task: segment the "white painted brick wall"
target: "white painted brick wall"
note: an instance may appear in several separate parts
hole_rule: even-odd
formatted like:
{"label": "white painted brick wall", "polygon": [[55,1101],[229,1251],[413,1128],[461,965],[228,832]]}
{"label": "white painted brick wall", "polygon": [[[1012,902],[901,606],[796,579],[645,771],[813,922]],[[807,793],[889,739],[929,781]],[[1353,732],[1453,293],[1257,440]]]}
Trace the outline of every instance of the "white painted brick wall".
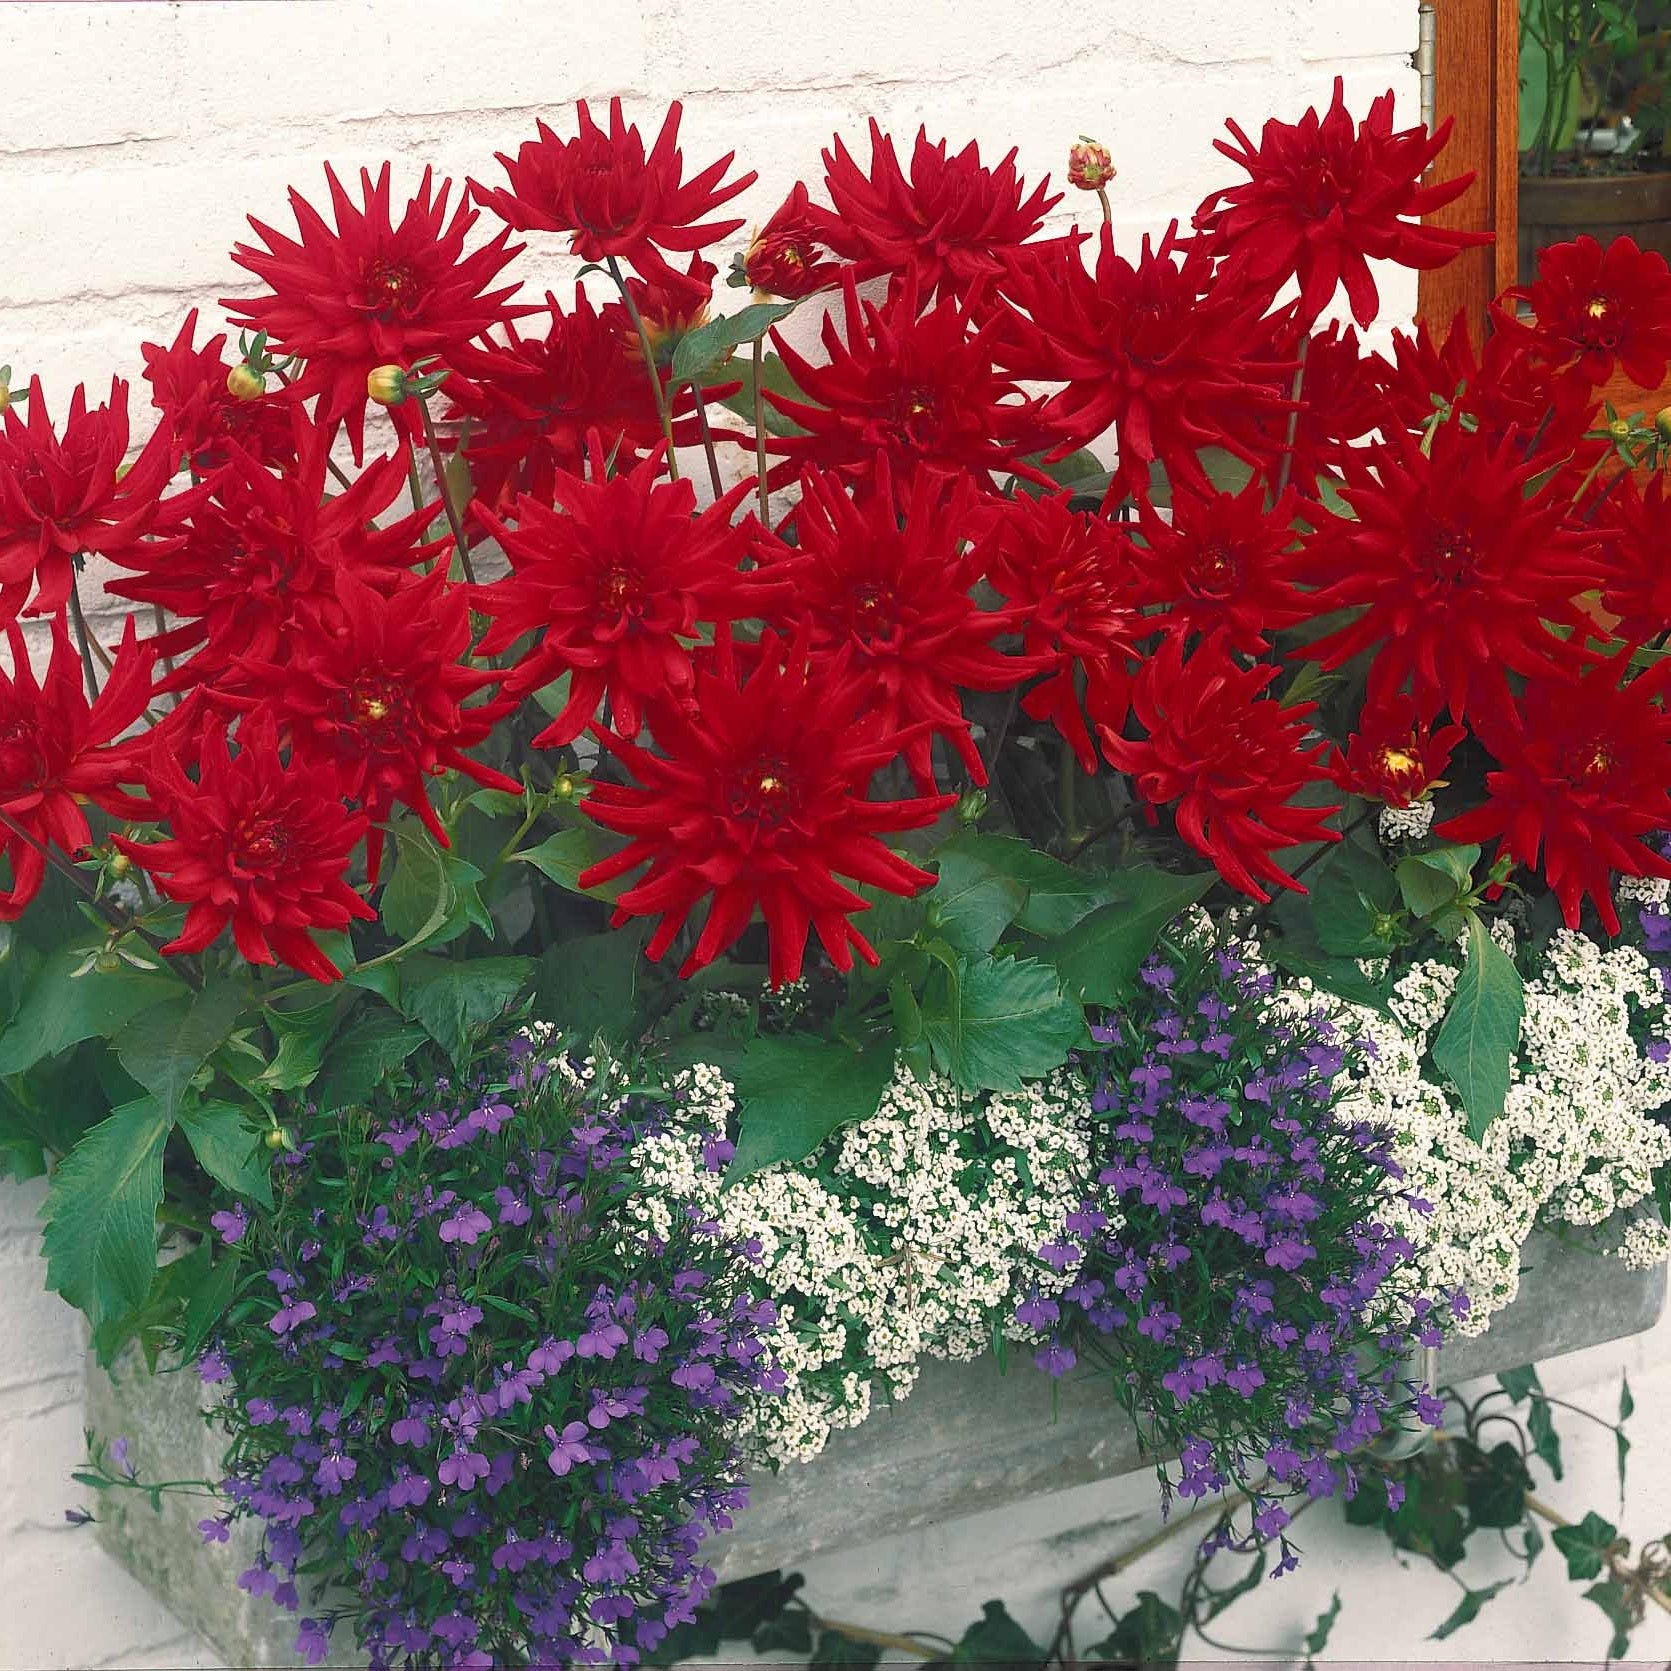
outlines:
{"label": "white painted brick wall", "polygon": [[[170,340],[184,311],[243,288],[227,254],[249,211],[284,227],[286,185],[317,195],[324,159],[346,168],[390,158],[404,187],[431,161],[444,173],[495,175],[492,152],[518,144],[539,113],[561,125],[573,97],[622,94],[643,123],[672,95],[686,99],[685,154],[699,163],[731,147],[762,176],[742,211],[763,218],[798,174],[818,180],[818,152],[836,129],[860,137],[871,114],[907,143],[920,122],[957,143],[977,136],[995,157],[1016,143],[1026,176],[1061,172],[1067,145],[1082,131],[1108,143],[1121,171],[1114,199],[1122,238],[1187,213],[1224,172],[1210,145],[1227,113],[1250,125],[1324,99],[1337,72],[1358,106],[1391,84],[1413,120],[1415,0],[793,0],[718,7],[689,0],[234,0],[230,3],[46,3],[0,7],[0,361],[42,376],[55,413],[80,379],[101,393],[114,370],[138,383],[140,340]],[[42,1288],[34,1217],[42,1190],[0,1184],[0,1668],[209,1663],[168,1614],[61,1518],[79,1492],[67,1478],[80,1456],[80,1331],[73,1316]],[[993,1592],[1044,1599],[1049,1582],[1103,1549],[1071,1529],[1133,1512],[1149,1489],[1138,1482],[1119,1498],[1049,1503],[1001,1528],[935,1533],[814,1568],[813,1586],[833,1612],[895,1624],[942,1624],[925,1598],[948,1584],[964,1612]],[[1500,1652],[1587,1651],[1597,1622],[1543,1596]],[[1416,1652],[1390,1586],[1353,1642],[1361,1653]],[[1639,1391],[1641,1434],[1665,1431],[1670,1379]],[[1329,1582],[1378,1581],[1374,1562],[1332,1552]],[[1414,281],[1400,274],[1382,288],[1391,318],[1413,311]],[[545,239],[531,287],[564,270]],[[1326,1585],[1302,1579],[1288,1594],[1298,1615]],[[1644,1366],[1665,1360],[1664,1331],[1631,1353]],[[1010,1579],[991,1572],[993,1547],[1013,1549]],[[1586,1473],[1598,1504],[1605,1498],[1605,1457]],[[1612,1366],[1616,1352],[1588,1363],[1592,1375]],[[1095,208],[1080,197],[1062,215]]]}

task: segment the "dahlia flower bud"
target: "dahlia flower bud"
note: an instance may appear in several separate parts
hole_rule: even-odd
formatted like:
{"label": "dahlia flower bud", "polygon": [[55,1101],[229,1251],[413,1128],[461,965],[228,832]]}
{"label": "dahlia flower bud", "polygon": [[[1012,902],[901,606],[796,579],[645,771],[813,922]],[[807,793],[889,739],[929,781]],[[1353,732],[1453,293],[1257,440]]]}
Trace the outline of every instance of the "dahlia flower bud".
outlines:
{"label": "dahlia flower bud", "polygon": [[1671,405],[1659,410],[1654,419],[1654,427],[1662,442],[1671,443]]}
{"label": "dahlia flower bud", "polygon": [[970,827],[977,824],[987,809],[989,798],[985,790],[975,789],[965,793],[959,801],[956,810],[956,815],[960,823]]}
{"label": "dahlia flower bud", "polygon": [[14,399],[11,387],[12,369],[10,365],[0,366],[0,412],[7,410],[12,404]]}
{"label": "dahlia flower bud", "polygon": [[392,364],[375,366],[367,375],[366,384],[368,397],[376,404],[386,407],[393,407],[404,403],[410,392],[407,375],[402,367]]}
{"label": "dahlia flower bud", "polygon": [[1118,174],[1107,148],[1083,134],[1078,143],[1069,148],[1068,177],[1071,184],[1080,190],[1099,191]]}
{"label": "dahlia flower bud", "polygon": [[1632,429],[1629,421],[1623,418],[1616,418],[1607,425],[1608,435],[1616,442],[1624,442],[1629,440],[1632,433]]}
{"label": "dahlia flower bud", "polygon": [[231,366],[226,379],[226,386],[230,394],[239,401],[252,401],[266,394],[266,382],[264,374],[253,368],[248,361],[241,361]]}

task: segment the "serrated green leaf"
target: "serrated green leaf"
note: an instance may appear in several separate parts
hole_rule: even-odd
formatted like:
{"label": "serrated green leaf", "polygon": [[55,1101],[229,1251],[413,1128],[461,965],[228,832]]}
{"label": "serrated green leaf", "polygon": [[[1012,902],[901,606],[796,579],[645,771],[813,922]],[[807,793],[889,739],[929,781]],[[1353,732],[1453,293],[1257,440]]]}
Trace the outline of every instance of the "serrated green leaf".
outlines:
{"label": "serrated green leaf", "polygon": [[1377,920],[1389,914],[1398,902],[1398,883],[1379,854],[1353,841],[1342,841],[1320,862],[1308,883],[1310,890],[1309,915],[1318,943],[1327,954],[1352,958],[1383,956],[1389,949],[1389,941],[1374,928]]}
{"label": "serrated green leaf", "polygon": [[197,992],[185,994],[148,1009],[129,1021],[113,1042],[123,1069],[148,1093],[166,1119],[174,1120],[193,1080],[210,1056],[226,1041],[243,1008],[247,993],[231,981],[218,981]]}
{"label": "serrated green leaf", "polygon": [[970,957],[990,952],[1023,907],[1027,893],[1019,882],[997,871],[967,852],[948,850],[939,855],[937,884],[925,897],[928,923],[956,950]]}
{"label": "serrated green leaf", "polygon": [[1429,852],[1407,855],[1397,866],[1396,875],[1405,906],[1418,918],[1427,919],[1471,889],[1473,868],[1480,856],[1479,846],[1440,846]]}
{"label": "serrated green leaf", "polygon": [[550,880],[566,890],[590,898],[613,902],[626,884],[619,880],[584,890],[579,884],[579,875],[590,866],[609,856],[616,848],[590,823],[559,830],[534,847],[514,853],[514,860],[532,865]]}
{"label": "serrated green leaf", "polygon": [[[763,356],[761,383],[765,391],[775,393],[803,405],[817,406],[798,385],[777,354],[767,351]],[[741,378],[742,386],[736,393],[725,398],[721,404],[753,426],[754,419],[754,369],[750,360],[737,360],[727,367],[726,382]],[[804,434],[802,427],[782,413],[769,401],[763,400],[761,415],[765,430],[773,436],[786,437]]]}
{"label": "serrated green leaf", "polygon": [[941,851],[965,854],[987,866],[991,871],[1009,877],[1024,889],[1027,897],[1014,925],[1025,931],[1047,937],[1061,936],[1099,905],[1109,902],[1118,892],[1103,874],[1071,866],[1043,853],[1019,838],[965,831],[953,837]]}
{"label": "serrated green leaf", "polygon": [[19,1011],[0,1027],[0,1077],[26,1072],[38,1062],[90,1037],[112,1038],[134,1017],[184,993],[183,983],[172,973],[136,969],[124,963],[114,971],[91,970],[79,976],[74,973],[88,961],[85,953],[66,948],[52,954],[30,977]]}
{"label": "serrated green leaf", "polygon": [[236,1249],[229,1249],[214,1263],[206,1280],[195,1288],[187,1299],[179,1351],[184,1360],[194,1359],[206,1343],[212,1330],[229,1305],[235,1293],[240,1269],[240,1258]]}
{"label": "serrated green leaf", "polygon": [[634,1033],[638,984],[644,964],[642,954],[645,937],[639,924],[595,935],[574,936],[548,948],[539,961],[534,1014],[559,1026],[569,1037],[587,1041],[599,1034],[620,1043]]}
{"label": "serrated green leaf", "polygon": [[149,1096],[118,1109],[91,1130],[56,1166],[43,1208],[47,1285],[86,1313],[95,1330],[141,1305],[152,1287],[156,1266],[156,1214],[163,1190],[162,1157],[174,1118]]}
{"label": "serrated green leaf", "polygon": [[1524,1012],[1524,985],[1512,959],[1494,942],[1479,916],[1468,914],[1467,957],[1450,1006],[1430,1049],[1434,1063],[1453,1083],[1462,1102],[1472,1136],[1478,1140],[1503,1108],[1511,1080],[1511,1066]]}
{"label": "serrated green leaf", "polygon": [[775,324],[794,312],[798,302],[752,303],[734,314],[715,319],[684,334],[675,346],[670,369],[671,380],[676,385],[697,381],[705,384],[711,382],[734,350],[761,337]]}
{"label": "serrated green leaf", "polygon": [[279,1043],[272,1060],[260,1075],[261,1083],[276,1091],[294,1091],[308,1086],[321,1069],[327,1045],[347,1011],[340,997],[335,992],[323,1002],[295,1011],[282,1011],[269,1007],[263,1016]]}
{"label": "serrated green leaf", "polygon": [[893,1050],[880,1044],[858,1051],[844,1044],[805,1036],[758,1036],[725,1062],[741,1107],[737,1150],[726,1176],[730,1183],[777,1163],[792,1163],[812,1153],[835,1129],[874,1114],[893,1071]]}
{"label": "serrated green leaf", "polygon": [[487,1025],[501,1015],[530,979],[535,966],[530,958],[480,958],[459,962],[419,954],[402,961],[399,1006],[405,1017],[422,1025],[447,1052],[456,1066],[464,1064],[474,1029]]}
{"label": "serrated green leaf", "polygon": [[244,1110],[227,1102],[197,1103],[189,1100],[179,1109],[178,1122],[199,1163],[211,1177],[236,1195],[247,1197],[270,1209],[273,1205],[269,1161],[259,1133],[247,1123]]}
{"label": "serrated green leaf", "polygon": [[1032,959],[958,959],[932,976],[923,1007],[923,1034],[942,1070],[964,1089],[1009,1091],[1056,1068],[1086,1035],[1082,1007],[1063,993],[1055,970]]}
{"label": "serrated green leaf", "polygon": [[1292,974],[1310,979],[1319,989],[1360,1005],[1386,1013],[1389,1005],[1387,994],[1364,975],[1356,960],[1333,956],[1284,939],[1274,939],[1268,949],[1273,960]]}
{"label": "serrated green leaf", "polygon": [[1092,911],[1044,953],[1060,974],[1062,987],[1085,1003],[1113,1004],[1124,995],[1165,928],[1217,882],[1216,872],[1181,875],[1143,866],[1107,874],[1105,880],[1115,900]]}

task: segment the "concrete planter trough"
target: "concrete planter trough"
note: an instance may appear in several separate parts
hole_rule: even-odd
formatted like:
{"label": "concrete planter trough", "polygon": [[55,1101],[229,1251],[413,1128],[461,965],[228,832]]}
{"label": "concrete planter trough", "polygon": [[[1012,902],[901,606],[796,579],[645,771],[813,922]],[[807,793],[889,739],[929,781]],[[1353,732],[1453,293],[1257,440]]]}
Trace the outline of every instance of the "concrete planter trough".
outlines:
{"label": "concrete planter trough", "polygon": [[[929,1363],[913,1396],[893,1410],[878,1410],[863,1427],[836,1434],[818,1460],[755,1479],[751,1505],[732,1532],[705,1546],[723,1578],[730,1579],[1129,1472],[1151,1462],[1139,1454],[1134,1430],[1097,1379],[1063,1381],[1051,1421],[1051,1383],[1026,1363],[1002,1374],[991,1358],[971,1364]],[[244,1526],[229,1545],[204,1544],[195,1524],[208,1511],[202,1497],[165,1496],[160,1516],[136,1493],[110,1492],[99,1502],[101,1543],[234,1667],[293,1664],[294,1619],[235,1588],[235,1576],[253,1557],[256,1527]],[[1438,1375],[1453,1383],[1625,1337],[1652,1326],[1666,1303],[1666,1271],[1633,1272],[1538,1234],[1526,1245],[1521,1293],[1484,1336],[1445,1347]],[[132,1356],[113,1375],[92,1368],[87,1423],[103,1439],[127,1433],[146,1478],[216,1477],[220,1437],[202,1420],[203,1390],[191,1372],[152,1375]],[[353,1664],[352,1644],[341,1632],[331,1664]]]}

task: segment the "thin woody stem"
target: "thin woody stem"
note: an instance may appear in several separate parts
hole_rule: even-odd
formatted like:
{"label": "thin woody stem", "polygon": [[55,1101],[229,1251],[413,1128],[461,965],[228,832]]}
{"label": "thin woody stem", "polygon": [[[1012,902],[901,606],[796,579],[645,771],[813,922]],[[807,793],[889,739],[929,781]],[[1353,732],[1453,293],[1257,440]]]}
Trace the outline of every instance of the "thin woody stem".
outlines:
{"label": "thin woody stem", "polygon": [[713,496],[717,500],[724,494],[711,427],[707,416],[705,392],[699,382],[693,382],[692,387],[696,402],[696,413],[707,464]]}
{"label": "thin woody stem", "polygon": [[453,501],[446,479],[444,462],[426,398],[421,393],[416,397],[427,449],[431,462],[437,488],[460,562],[465,580],[473,587],[478,583],[470,557],[469,546],[458,510]]}
{"label": "thin woody stem", "polygon": [[679,478],[669,401],[657,368],[654,350],[644,323],[616,258],[612,255],[607,258],[607,268],[616,285],[638,338],[647,376],[649,380],[666,448],[669,478],[676,482]]}

